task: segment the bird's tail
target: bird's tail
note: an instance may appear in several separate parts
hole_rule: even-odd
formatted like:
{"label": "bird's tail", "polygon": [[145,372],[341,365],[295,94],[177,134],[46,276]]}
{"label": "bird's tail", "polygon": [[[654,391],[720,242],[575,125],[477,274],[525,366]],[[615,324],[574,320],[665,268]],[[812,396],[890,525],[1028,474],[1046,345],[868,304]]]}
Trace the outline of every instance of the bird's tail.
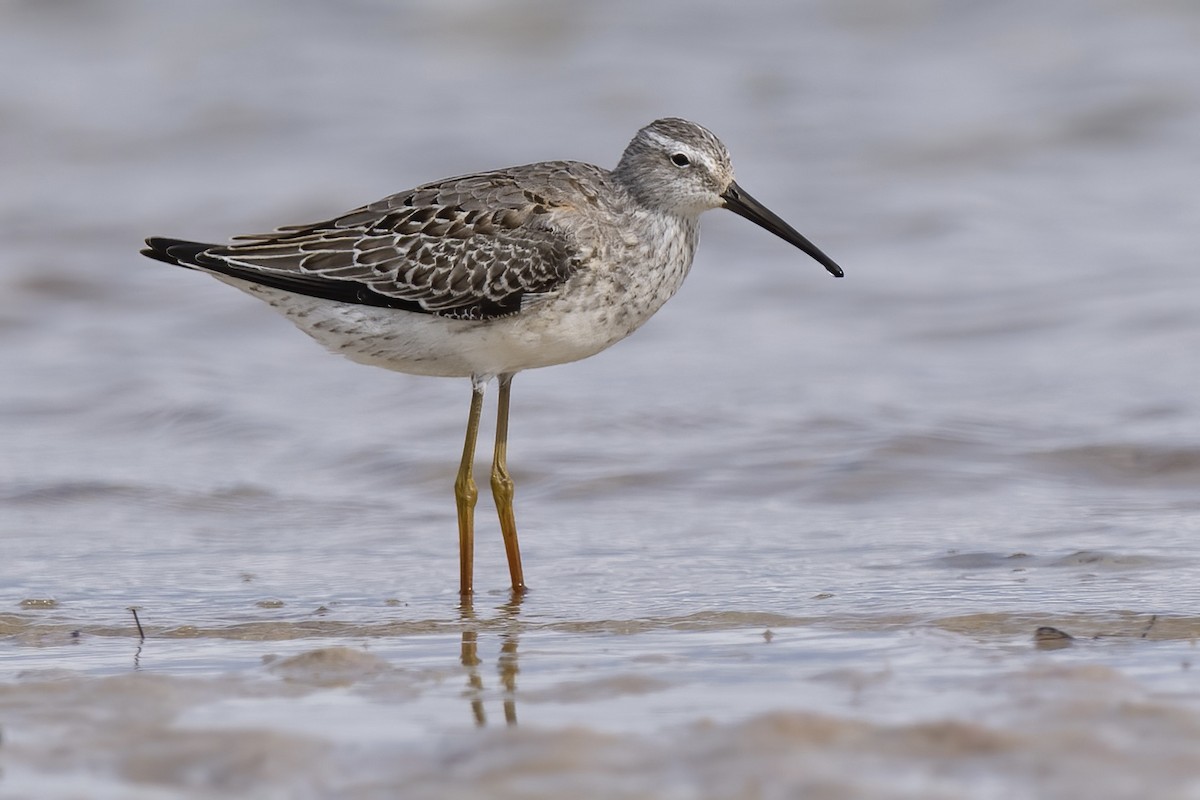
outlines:
{"label": "bird's tail", "polygon": [[198,258],[201,254],[218,245],[161,237],[153,237],[146,239],[146,247],[140,251],[142,255],[170,264],[194,269],[200,265]]}

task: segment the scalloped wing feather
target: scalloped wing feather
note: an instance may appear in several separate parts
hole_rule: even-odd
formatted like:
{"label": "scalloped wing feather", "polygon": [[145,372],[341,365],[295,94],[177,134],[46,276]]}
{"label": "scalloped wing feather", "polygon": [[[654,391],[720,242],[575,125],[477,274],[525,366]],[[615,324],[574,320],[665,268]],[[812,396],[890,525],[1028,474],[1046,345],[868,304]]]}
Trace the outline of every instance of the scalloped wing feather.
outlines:
{"label": "scalloped wing feather", "polygon": [[[203,261],[222,272],[253,281],[256,277],[281,287],[285,281],[296,291],[318,288],[322,282],[358,283],[380,305],[393,298],[398,306],[456,318],[485,319],[519,312],[523,306],[550,295],[587,261],[587,254],[565,226],[556,223],[561,217],[579,213],[580,186],[607,179],[607,173],[594,166],[572,162],[549,162],[539,165],[454,178],[395,194],[325,222],[283,227],[272,233],[237,237],[231,245],[212,248],[203,254]],[[583,194],[594,201],[595,190]]]}

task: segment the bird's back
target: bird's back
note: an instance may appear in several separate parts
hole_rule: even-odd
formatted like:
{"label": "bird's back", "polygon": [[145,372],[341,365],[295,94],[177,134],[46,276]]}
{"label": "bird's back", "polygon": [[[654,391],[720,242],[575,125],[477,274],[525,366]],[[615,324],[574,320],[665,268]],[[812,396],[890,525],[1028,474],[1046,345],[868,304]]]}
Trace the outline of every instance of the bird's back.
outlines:
{"label": "bird's back", "polygon": [[587,262],[595,247],[591,239],[598,221],[620,216],[628,200],[604,169],[580,162],[551,161],[450,178],[418,186],[321,222],[285,226],[269,233],[238,236],[229,245],[212,245],[158,237],[148,240],[146,255],[169,263],[193,267],[312,297],[467,319],[483,320],[517,313],[530,297],[549,295]]}

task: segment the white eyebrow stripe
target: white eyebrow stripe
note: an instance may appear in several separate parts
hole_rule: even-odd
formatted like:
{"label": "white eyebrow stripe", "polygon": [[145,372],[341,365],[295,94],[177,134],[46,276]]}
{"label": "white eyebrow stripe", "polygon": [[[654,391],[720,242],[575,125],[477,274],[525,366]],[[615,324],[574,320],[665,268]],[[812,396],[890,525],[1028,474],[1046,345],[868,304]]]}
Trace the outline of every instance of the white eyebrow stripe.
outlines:
{"label": "white eyebrow stripe", "polygon": [[679,147],[680,143],[655,131],[645,130],[643,132],[646,137],[651,139],[664,147]]}
{"label": "white eyebrow stripe", "polygon": [[655,131],[646,130],[642,132],[647,137],[665,148],[685,152],[693,162],[698,161],[702,162],[709,172],[715,174],[716,170],[715,165],[707,155],[689,146]]}

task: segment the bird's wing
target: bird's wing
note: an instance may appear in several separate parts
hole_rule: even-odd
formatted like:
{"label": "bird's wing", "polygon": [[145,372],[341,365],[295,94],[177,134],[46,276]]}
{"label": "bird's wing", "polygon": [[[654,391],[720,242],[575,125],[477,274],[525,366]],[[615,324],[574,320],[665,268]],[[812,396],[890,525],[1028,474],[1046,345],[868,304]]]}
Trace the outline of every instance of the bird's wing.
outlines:
{"label": "bird's wing", "polygon": [[272,233],[238,237],[230,245],[212,247],[195,255],[195,265],[237,278],[300,293],[359,303],[394,307],[463,319],[487,319],[519,312],[524,302],[552,293],[589,259],[591,252],[561,222],[595,199],[593,193],[579,191],[606,177],[600,169],[572,162],[547,163],[449,179],[402,192],[321,223],[280,228]]}

